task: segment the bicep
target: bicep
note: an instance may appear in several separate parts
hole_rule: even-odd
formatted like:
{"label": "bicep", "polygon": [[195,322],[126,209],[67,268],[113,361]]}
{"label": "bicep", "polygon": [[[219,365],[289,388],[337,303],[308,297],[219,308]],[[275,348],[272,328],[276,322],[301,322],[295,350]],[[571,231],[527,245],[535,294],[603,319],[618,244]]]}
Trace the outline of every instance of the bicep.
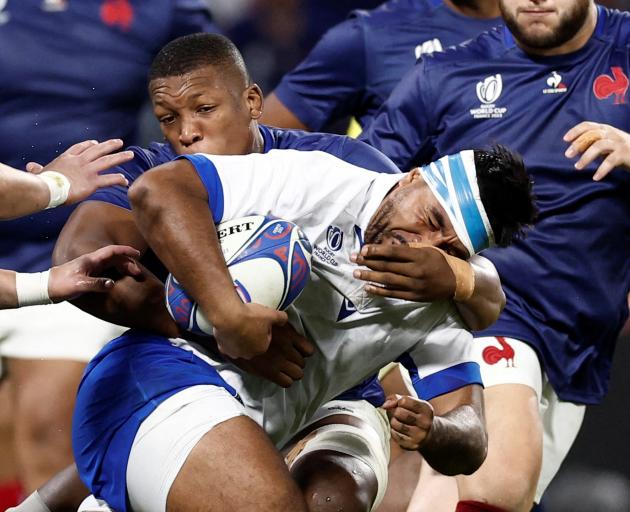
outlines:
{"label": "bicep", "polygon": [[314,131],[321,130],[325,125],[354,113],[364,93],[366,78],[365,49],[362,29],[358,20],[349,19],[330,29],[320,40],[305,59],[293,70],[284,76],[274,93],[284,106],[305,125]]}

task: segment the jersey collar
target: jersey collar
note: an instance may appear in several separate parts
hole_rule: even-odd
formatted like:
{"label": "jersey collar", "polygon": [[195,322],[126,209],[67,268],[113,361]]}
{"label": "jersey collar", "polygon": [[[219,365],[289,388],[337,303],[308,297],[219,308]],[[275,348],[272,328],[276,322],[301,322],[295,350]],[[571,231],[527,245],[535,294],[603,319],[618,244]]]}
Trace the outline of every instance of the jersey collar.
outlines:
{"label": "jersey collar", "polygon": [[271,132],[266,126],[259,124],[259,130],[263,138],[263,153],[269,152],[274,146],[273,134]]}

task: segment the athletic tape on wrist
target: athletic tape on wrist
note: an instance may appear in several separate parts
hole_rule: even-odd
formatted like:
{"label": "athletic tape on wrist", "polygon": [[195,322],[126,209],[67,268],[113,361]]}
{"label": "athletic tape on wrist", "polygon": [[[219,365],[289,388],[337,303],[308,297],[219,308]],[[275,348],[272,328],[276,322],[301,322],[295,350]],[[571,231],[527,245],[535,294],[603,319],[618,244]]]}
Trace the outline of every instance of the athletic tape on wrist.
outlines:
{"label": "athletic tape on wrist", "polygon": [[50,199],[46,209],[52,208],[64,204],[68,197],[71,183],[63,174],[53,171],[46,171],[38,175],[46,184],[50,191]]}
{"label": "athletic tape on wrist", "polygon": [[16,294],[19,307],[37,305],[51,304],[53,303],[48,294],[48,286],[50,270],[37,273],[16,273]]}
{"label": "athletic tape on wrist", "polygon": [[413,242],[408,245],[413,248],[429,248],[438,251],[444,256],[447,263],[453,272],[456,280],[456,285],[453,299],[457,301],[465,301],[471,298],[474,292],[475,286],[475,280],[474,271],[471,265],[466,261],[448,254],[441,249],[437,247],[426,244]]}

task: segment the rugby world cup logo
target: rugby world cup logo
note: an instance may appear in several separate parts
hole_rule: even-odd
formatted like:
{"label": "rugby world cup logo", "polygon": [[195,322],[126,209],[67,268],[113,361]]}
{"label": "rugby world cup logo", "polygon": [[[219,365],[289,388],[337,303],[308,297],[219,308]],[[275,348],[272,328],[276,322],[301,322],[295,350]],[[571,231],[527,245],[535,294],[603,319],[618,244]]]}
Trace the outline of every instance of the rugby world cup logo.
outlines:
{"label": "rugby world cup logo", "polygon": [[329,249],[336,252],[342,247],[343,241],[343,231],[338,227],[332,225],[328,227],[327,234],[327,238],[326,238]]}
{"label": "rugby world cup logo", "polygon": [[477,82],[476,89],[477,96],[483,104],[494,104],[502,92],[502,79],[501,74],[497,74],[485,78],[483,81]]}

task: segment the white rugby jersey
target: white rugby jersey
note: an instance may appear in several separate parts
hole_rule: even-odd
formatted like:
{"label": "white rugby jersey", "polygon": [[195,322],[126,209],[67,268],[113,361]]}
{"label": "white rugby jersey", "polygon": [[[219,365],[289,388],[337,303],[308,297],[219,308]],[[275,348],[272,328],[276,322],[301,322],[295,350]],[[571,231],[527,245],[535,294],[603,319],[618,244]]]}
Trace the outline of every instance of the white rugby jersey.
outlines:
{"label": "white rugby jersey", "polygon": [[481,383],[478,366],[472,360],[470,352],[472,338],[451,302],[420,303],[370,296],[364,292],[365,283],[352,276],[356,265],[350,261],[350,255],[360,249],[368,223],[387,193],[405,175],[389,175],[370,172],[347,163],[327,153],[317,151],[273,150],[268,153],[239,156],[190,155],[183,157],[192,162],[208,191],[210,205],[216,223],[252,214],[270,215],[289,220],[300,226],[313,245],[311,281],[288,311],[292,325],[314,343],[318,350],[307,360],[303,379],[286,389],[236,369],[230,365],[217,365],[222,377],[237,389],[245,404],[276,443],[280,446],[290,439],[321,405],[379,371],[382,366],[401,357],[410,365],[414,386],[420,398],[429,399],[472,383]]}

